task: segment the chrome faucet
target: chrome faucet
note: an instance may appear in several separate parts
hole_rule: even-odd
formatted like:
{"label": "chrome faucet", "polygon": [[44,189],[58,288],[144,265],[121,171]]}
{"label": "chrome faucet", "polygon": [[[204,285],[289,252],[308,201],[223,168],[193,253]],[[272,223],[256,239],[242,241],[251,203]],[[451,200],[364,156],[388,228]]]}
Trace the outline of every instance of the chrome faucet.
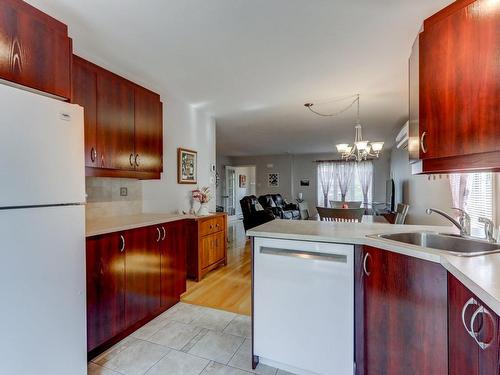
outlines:
{"label": "chrome faucet", "polygon": [[470,236],[470,216],[463,210],[457,208],[453,208],[459,211],[460,215],[458,221],[449,215],[445,212],[441,210],[432,208],[429,208],[425,210],[427,214],[430,215],[433,213],[436,213],[446,218],[458,228],[461,236],[465,237]]}
{"label": "chrome faucet", "polygon": [[487,241],[491,243],[495,243],[496,241],[493,221],[487,218],[483,217],[479,217],[478,221],[484,224],[485,236]]}

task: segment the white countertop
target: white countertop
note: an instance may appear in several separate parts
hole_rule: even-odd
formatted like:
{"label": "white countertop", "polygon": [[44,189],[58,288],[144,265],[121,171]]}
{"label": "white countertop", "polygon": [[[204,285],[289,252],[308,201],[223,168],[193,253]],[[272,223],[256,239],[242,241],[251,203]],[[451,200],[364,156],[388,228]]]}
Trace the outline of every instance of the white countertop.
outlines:
{"label": "white countertop", "polygon": [[498,315],[500,315],[500,253],[470,257],[461,257],[450,254],[444,251],[400,243],[385,239],[368,237],[372,235],[419,231],[455,232],[451,227],[404,225],[383,224],[377,223],[370,224],[362,223],[336,223],[328,222],[275,220],[247,231],[247,236],[321,242],[341,243],[371,246],[426,260],[442,264],[445,268],[475,294]]}
{"label": "white countertop", "polygon": [[88,237],[110,233],[143,227],[185,219],[196,219],[200,217],[192,215],[168,214],[138,214],[136,215],[125,215],[117,217],[106,217],[98,219],[86,221],[86,237]]}

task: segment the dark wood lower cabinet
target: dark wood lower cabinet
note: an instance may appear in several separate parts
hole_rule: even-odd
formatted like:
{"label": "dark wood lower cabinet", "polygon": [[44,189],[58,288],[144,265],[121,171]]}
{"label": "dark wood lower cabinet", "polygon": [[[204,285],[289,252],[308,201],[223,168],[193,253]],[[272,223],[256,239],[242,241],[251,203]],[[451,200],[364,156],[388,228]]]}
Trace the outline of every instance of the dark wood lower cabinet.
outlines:
{"label": "dark wood lower cabinet", "polygon": [[161,278],[160,253],[158,244],[162,234],[158,232],[157,227],[146,227],[127,231],[124,236],[126,241],[125,252],[126,265],[125,270],[125,274],[126,282],[125,286],[126,292],[125,309],[126,325],[129,326],[157,312],[160,308]]}
{"label": "dark wood lower cabinet", "polygon": [[449,311],[449,375],[496,375],[500,374],[499,359],[499,334],[498,329],[499,317],[452,275],[448,275]]}
{"label": "dark wood lower cabinet", "polygon": [[181,220],[174,222],[87,238],[86,245],[87,291],[87,322],[89,359],[94,357],[141,326],[178,302],[182,293],[186,290],[186,221]]}
{"label": "dark wood lower cabinet", "polygon": [[86,277],[87,299],[87,328],[88,351],[92,350],[121,332],[125,327],[125,258],[119,234],[112,234],[88,238],[86,242]]}
{"label": "dark wood lower cabinet", "polygon": [[[356,347],[357,374],[372,375],[409,375],[413,374],[444,375],[448,374],[447,311],[447,274],[445,268],[438,264],[371,247],[356,248],[362,251],[362,258],[359,254],[357,263],[361,270],[362,274],[358,270],[356,282]],[[360,308],[363,313],[360,320]]]}

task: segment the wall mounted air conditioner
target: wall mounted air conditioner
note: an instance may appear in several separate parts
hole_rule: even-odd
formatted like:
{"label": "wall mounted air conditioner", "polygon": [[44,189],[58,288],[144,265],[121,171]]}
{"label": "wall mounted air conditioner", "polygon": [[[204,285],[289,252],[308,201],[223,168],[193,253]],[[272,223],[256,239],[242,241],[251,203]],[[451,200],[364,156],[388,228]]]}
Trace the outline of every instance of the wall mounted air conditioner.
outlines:
{"label": "wall mounted air conditioner", "polygon": [[407,121],[403,126],[396,137],[396,147],[399,149],[407,149],[408,145],[409,135],[409,122]]}

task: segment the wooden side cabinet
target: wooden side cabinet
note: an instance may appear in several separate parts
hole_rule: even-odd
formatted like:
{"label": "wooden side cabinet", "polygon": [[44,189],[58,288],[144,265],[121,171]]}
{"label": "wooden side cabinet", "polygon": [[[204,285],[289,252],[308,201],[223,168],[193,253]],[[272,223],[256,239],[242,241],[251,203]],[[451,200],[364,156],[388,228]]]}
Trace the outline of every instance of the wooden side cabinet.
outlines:
{"label": "wooden side cabinet", "polygon": [[390,375],[411,374],[444,375],[448,374],[447,275],[446,270],[438,264],[371,247],[357,247],[355,288],[356,310],[355,334],[356,338],[356,374],[361,375]]}
{"label": "wooden side cabinet", "polygon": [[207,273],[221,265],[227,265],[227,216],[224,212],[189,221],[188,228],[187,270],[188,277],[198,281]]}
{"label": "wooden side cabinet", "polygon": [[449,312],[449,375],[497,375],[500,371],[499,354],[499,334],[498,330],[499,318],[494,312],[453,276],[449,273],[448,278]]}
{"label": "wooden side cabinet", "polygon": [[68,100],[71,98],[71,70],[72,42],[67,33],[67,26],[23,1],[19,0],[1,0],[0,5],[0,39],[1,43],[0,64],[0,78]]}

